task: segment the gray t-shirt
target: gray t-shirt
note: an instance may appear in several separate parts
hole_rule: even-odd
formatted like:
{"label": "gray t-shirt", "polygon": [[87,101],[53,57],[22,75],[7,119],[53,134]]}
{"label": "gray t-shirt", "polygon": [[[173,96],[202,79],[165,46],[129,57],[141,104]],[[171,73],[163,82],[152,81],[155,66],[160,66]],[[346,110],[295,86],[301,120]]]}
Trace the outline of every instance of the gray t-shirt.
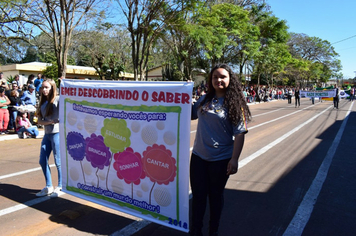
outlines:
{"label": "gray t-shirt", "polygon": [[222,107],[224,100],[224,98],[213,99],[212,103],[203,104],[202,108],[205,112],[203,114],[199,106],[205,96],[204,94],[192,107],[192,119],[198,119],[198,124],[195,141],[193,149],[193,153],[207,161],[215,161],[229,159],[232,157],[234,140],[234,135],[247,132],[246,122],[242,119],[237,126],[234,126],[228,117],[228,113],[226,109]]}
{"label": "gray t-shirt", "polygon": [[[45,121],[49,121],[58,120],[59,118],[59,96],[57,96],[54,101],[52,105],[53,107],[53,114],[50,116],[45,116],[46,112],[46,107],[48,103],[48,101],[45,102],[41,107],[41,112],[43,117]],[[56,124],[45,125],[44,128],[45,134],[59,133],[59,123],[54,123]]]}

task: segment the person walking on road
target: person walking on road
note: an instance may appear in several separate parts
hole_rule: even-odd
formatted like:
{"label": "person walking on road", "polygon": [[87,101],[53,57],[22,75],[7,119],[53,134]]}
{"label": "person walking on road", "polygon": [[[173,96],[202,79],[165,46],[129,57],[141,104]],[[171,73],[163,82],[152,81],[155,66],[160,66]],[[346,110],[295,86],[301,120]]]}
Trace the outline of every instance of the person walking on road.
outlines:
{"label": "person walking on road", "polygon": [[294,97],[295,95],[295,107],[297,107],[297,104],[299,108],[300,106],[300,91],[298,86],[295,90]]}
{"label": "person walking on road", "polygon": [[292,97],[293,93],[291,88],[289,88],[288,91],[287,96],[288,100],[288,104],[291,104],[292,102]]}
{"label": "person walking on road", "polygon": [[355,96],[355,87],[352,87],[350,91],[350,101],[353,101]]}
{"label": "person walking on road", "polygon": [[[50,195],[56,197],[62,188],[62,177],[61,168],[59,138],[59,96],[57,96],[57,89],[56,84],[54,80],[47,79],[43,81],[42,87],[43,89],[40,98],[40,102],[37,110],[38,120],[38,124],[44,125],[44,129],[45,133],[43,139],[41,143],[40,158],[39,163],[40,164],[45,177],[46,182],[46,186],[40,191],[35,195],[39,197]],[[57,168],[58,174],[58,185],[54,190],[52,183],[51,173],[48,161],[52,151],[53,151],[54,161]]]}
{"label": "person walking on road", "polygon": [[333,97],[334,108],[338,109],[339,99],[339,88],[335,85],[336,94],[334,98]]}
{"label": "person walking on road", "polygon": [[222,64],[214,67],[209,74],[208,90],[207,94],[203,96],[193,105],[192,114],[192,119],[198,119],[198,126],[190,164],[190,180],[192,192],[192,226],[190,230],[190,235],[198,236],[202,234],[203,220],[207,202],[207,198],[209,198],[210,215],[209,228],[209,236],[218,235],[218,229],[224,201],[223,196],[225,186],[230,175],[237,173],[238,167],[238,160],[244,144],[244,138],[247,131],[246,121],[251,119],[251,114],[244,97],[241,85],[236,76],[228,65]]}

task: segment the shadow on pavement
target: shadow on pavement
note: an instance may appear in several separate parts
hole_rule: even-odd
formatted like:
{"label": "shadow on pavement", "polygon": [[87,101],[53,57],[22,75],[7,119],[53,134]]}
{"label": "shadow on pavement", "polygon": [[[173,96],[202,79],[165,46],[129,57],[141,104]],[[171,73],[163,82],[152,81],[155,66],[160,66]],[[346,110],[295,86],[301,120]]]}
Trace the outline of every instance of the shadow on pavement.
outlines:
{"label": "shadow on pavement", "polygon": [[[226,189],[225,194],[225,206],[223,212],[219,234],[223,236],[248,235],[254,236],[277,235],[282,235],[293,217],[306,192],[309,188],[335,137],[343,121],[337,121],[316,138],[322,139],[320,144],[304,157],[297,165],[284,175],[266,192],[257,192]],[[356,170],[356,112],[351,112],[347,125],[330,167],[327,177],[316,203],[312,214],[302,235],[353,235],[356,231]],[[111,213],[62,198],[55,198],[30,207],[50,214],[50,220],[91,234],[109,235],[133,222],[132,220]],[[20,203],[33,199],[37,190],[27,189],[12,185],[0,184],[0,195]],[[161,236],[165,235],[174,236],[182,236],[188,234],[153,223],[133,235],[138,236]],[[289,157],[283,151],[280,155],[268,158],[278,158],[282,160]],[[207,235],[208,220],[206,216],[204,224],[204,235]],[[290,137],[284,143],[289,143],[294,149],[292,140],[297,137]],[[297,138],[307,138],[301,136]],[[263,170],[254,170],[258,172]]]}

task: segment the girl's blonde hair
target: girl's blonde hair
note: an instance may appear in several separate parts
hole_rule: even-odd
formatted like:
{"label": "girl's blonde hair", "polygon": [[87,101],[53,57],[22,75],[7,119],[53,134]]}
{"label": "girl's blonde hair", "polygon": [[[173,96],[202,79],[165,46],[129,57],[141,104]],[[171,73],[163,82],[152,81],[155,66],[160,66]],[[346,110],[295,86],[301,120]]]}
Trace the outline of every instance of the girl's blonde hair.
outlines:
{"label": "girl's blonde hair", "polygon": [[[42,87],[44,83],[47,82],[50,84],[51,88],[50,92],[49,92],[48,96],[44,96],[43,91],[40,96],[40,101],[36,112],[39,118],[41,118],[45,116],[49,116],[53,114],[53,104],[57,96],[57,87],[55,81],[51,79],[45,79],[42,84]],[[46,106],[46,113],[44,114],[41,113],[41,107],[47,100],[48,104]]]}
{"label": "girl's blonde hair", "polygon": [[10,92],[10,96],[15,97],[16,96],[16,92],[17,93],[19,92],[17,90],[13,90]]}

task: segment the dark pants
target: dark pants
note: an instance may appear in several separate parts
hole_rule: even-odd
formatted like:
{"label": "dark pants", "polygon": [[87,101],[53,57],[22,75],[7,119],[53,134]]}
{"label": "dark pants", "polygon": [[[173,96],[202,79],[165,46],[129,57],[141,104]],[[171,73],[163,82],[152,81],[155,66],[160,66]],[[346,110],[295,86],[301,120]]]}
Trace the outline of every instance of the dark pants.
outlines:
{"label": "dark pants", "polygon": [[33,120],[35,115],[35,112],[28,112],[27,115],[29,120],[32,125],[34,124]]}
{"label": "dark pants", "polygon": [[339,99],[338,95],[337,97],[334,97],[333,99],[334,107],[338,109]]}
{"label": "dark pants", "polygon": [[15,109],[11,108],[7,109],[9,110],[10,118],[8,126],[8,130],[16,129],[16,120],[15,122],[17,115],[18,111]]}
{"label": "dark pants", "polygon": [[301,97],[297,96],[295,98],[295,105],[297,108],[297,103],[299,107],[300,105],[300,98]]}
{"label": "dark pants", "polygon": [[209,232],[213,233],[218,231],[219,223],[224,202],[224,197],[223,195],[226,183],[229,177],[227,174],[227,165],[230,159],[212,162],[206,161],[194,154],[192,154],[190,165],[190,180],[193,198],[192,203],[192,230],[201,230],[203,226],[203,220],[207,203],[207,199],[209,198],[210,217],[209,226]]}
{"label": "dark pants", "polygon": [[292,97],[293,96],[289,95],[287,96],[288,100],[288,104],[291,104],[292,100],[291,101]]}

